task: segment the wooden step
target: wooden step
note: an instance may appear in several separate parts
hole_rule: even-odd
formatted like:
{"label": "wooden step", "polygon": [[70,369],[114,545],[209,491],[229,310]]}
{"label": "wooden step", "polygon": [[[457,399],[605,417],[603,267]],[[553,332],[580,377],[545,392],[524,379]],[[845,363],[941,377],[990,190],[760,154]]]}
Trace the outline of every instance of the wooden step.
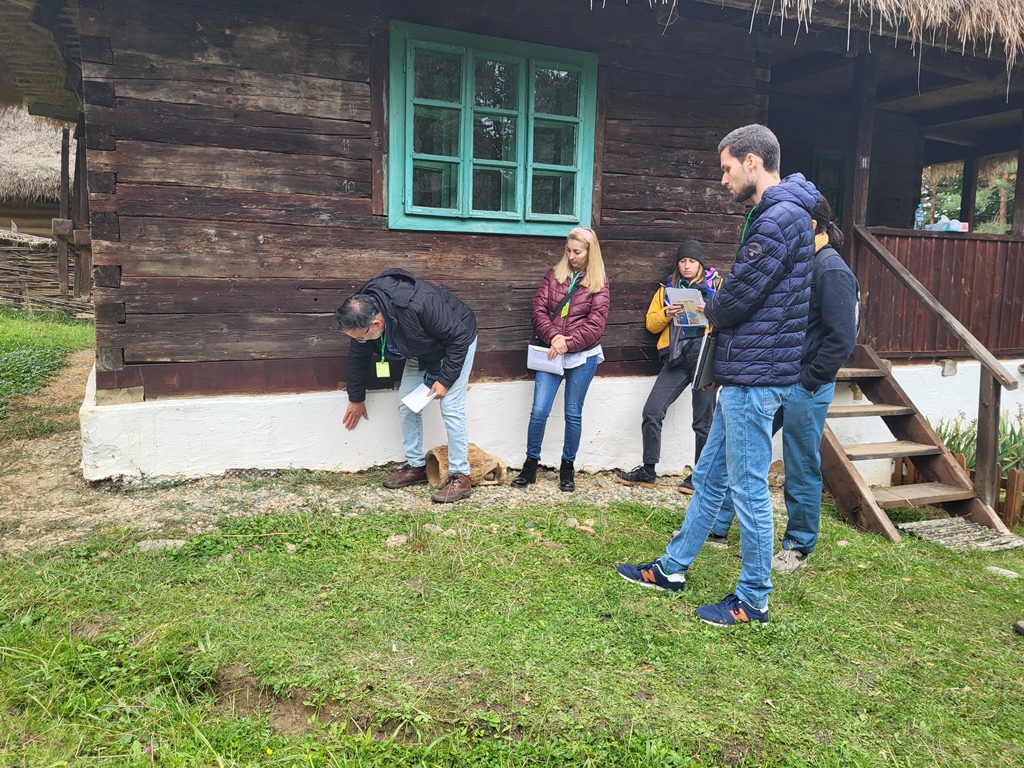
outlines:
{"label": "wooden step", "polygon": [[929,482],[887,487],[871,487],[875,499],[879,506],[885,509],[897,507],[915,507],[923,505],[934,505],[946,502],[970,499],[975,497],[975,492],[973,488],[963,488],[936,482]]}
{"label": "wooden step", "polygon": [[917,456],[942,454],[942,447],[901,440],[893,441],[874,443],[868,443],[856,445],[844,445],[843,449],[850,460],[855,461],[898,457],[905,456]]}
{"label": "wooden step", "polygon": [[836,375],[836,380],[854,380],[866,378],[885,378],[886,372],[882,370],[874,368],[841,368]]}
{"label": "wooden step", "polygon": [[909,415],[915,414],[914,408],[905,406],[877,404],[869,404],[865,405],[841,406],[831,405],[828,409],[827,418],[844,418],[870,416],[876,417]]}

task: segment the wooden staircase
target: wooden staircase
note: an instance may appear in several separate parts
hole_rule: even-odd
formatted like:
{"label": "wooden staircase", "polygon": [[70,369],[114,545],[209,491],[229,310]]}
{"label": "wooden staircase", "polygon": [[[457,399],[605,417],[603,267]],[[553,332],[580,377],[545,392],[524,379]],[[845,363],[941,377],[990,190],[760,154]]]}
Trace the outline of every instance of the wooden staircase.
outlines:
{"label": "wooden staircase", "polygon": [[[846,520],[861,529],[879,533],[895,543],[902,538],[884,510],[896,507],[938,506],[950,513],[1002,533],[1010,533],[992,508],[980,500],[968,475],[959,465],[871,347],[858,344],[844,368],[839,371],[837,382],[855,382],[870,403],[865,405],[830,406],[827,419],[852,418],[881,418],[894,437],[895,441],[850,445],[842,445],[826,422],[820,451],[823,480]],[[854,464],[859,461],[909,456],[922,483],[890,487],[874,487],[867,484]]]}

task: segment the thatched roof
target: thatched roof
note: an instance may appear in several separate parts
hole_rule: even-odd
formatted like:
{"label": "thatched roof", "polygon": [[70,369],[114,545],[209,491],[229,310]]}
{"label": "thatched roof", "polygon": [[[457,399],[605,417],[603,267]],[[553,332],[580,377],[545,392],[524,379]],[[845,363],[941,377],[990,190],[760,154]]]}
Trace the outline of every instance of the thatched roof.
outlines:
{"label": "thatched roof", "polygon": [[76,0],[0,0],[0,108],[25,104],[33,114],[51,116],[66,120],[76,120],[80,107],[81,74],[79,62],[80,53],[78,35],[78,4]]}
{"label": "thatched roof", "polygon": [[[749,10],[753,14],[769,13],[798,23],[801,29],[807,29],[811,23],[820,23],[825,20],[832,26],[844,20],[851,29],[862,29],[889,37],[907,37],[919,48],[932,45],[959,50],[969,54],[989,56],[1004,54],[1008,73],[1024,55],[1024,0],[698,0],[711,5],[721,5]],[[647,0],[652,4],[678,6],[690,0]]]}
{"label": "thatched roof", "polygon": [[61,126],[53,120],[31,116],[24,108],[0,108],[0,200],[25,202],[32,201],[56,201],[60,197]]}

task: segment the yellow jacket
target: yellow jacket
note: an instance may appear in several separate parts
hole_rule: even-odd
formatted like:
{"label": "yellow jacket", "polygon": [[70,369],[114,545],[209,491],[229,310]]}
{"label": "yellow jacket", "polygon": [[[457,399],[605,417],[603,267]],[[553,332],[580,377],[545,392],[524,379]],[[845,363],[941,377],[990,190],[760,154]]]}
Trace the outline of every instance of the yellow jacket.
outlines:
{"label": "yellow jacket", "polygon": [[646,317],[646,327],[649,332],[660,335],[656,346],[659,351],[668,348],[670,341],[670,317],[666,314],[667,306],[665,302],[665,286],[661,284],[652,299]]}
{"label": "yellow jacket", "polygon": [[[665,285],[661,284],[655,293],[651,301],[646,317],[646,329],[652,333],[660,334],[656,348],[660,351],[668,348],[670,343],[670,319],[666,312],[667,307],[665,303]],[[695,284],[691,287],[699,289],[706,284],[708,288],[708,295],[718,290],[722,283],[722,278],[714,268],[707,268],[700,284]]]}

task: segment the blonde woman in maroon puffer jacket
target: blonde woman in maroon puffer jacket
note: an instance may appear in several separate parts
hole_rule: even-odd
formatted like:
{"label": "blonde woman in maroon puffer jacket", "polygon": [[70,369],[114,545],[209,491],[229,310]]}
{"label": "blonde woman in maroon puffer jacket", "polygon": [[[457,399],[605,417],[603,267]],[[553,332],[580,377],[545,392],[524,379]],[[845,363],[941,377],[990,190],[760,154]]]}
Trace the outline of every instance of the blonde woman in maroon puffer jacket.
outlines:
{"label": "blonde woman in maroon puffer jacket", "polygon": [[513,487],[524,488],[535,481],[547,419],[561,383],[565,380],[565,429],[560,469],[560,490],[568,492],[575,490],[574,464],[581,437],[583,403],[599,363],[604,360],[600,339],[604,330],[610,306],[610,294],[597,235],[591,228],[575,227],[569,232],[563,257],[542,279],[533,302],[532,317],[534,330],[540,341],[549,346],[548,359],[562,355],[564,373],[560,375],[542,371],[536,371],[534,396],[527,436],[527,457],[521,472],[512,482]]}

